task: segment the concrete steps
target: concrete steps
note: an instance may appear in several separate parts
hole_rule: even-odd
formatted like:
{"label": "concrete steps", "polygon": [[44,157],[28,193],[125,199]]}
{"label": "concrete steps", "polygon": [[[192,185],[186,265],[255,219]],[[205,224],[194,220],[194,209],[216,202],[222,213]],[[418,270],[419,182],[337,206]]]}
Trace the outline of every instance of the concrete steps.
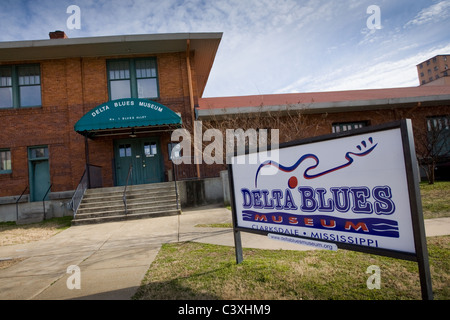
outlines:
{"label": "concrete steps", "polygon": [[167,183],[160,183],[128,186],[126,194],[127,204],[127,213],[126,215],[123,199],[123,193],[124,187],[115,187],[92,189],[87,189],[76,215],[72,221],[72,225],[78,225],[137,219],[175,215],[181,213],[177,208],[177,200],[175,187],[173,182]]}

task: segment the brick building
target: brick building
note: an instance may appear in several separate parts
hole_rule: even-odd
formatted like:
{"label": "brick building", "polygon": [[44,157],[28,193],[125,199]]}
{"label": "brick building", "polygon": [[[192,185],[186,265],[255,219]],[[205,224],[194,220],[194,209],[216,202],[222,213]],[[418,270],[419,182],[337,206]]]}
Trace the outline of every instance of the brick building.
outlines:
{"label": "brick building", "polygon": [[[437,162],[438,174],[441,178],[450,179],[450,85],[427,85],[416,87],[342,91],[332,92],[319,92],[210,98],[202,98],[197,112],[198,118],[208,127],[230,127],[247,129],[252,128],[279,129],[279,143],[315,136],[342,132],[368,126],[381,124],[407,118],[411,119],[413,123],[418,160],[429,161],[431,155]],[[433,134],[436,141],[430,146],[430,139]]]}
{"label": "brick building", "polygon": [[[203,93],[221,38],[221,33],[171,34],[116,36],[68,39],[62,31],[51,32],[49,40],[6,42],[0,43],[0,119],[2,126],[0,133],[0,197],[20,195],[23,191],[30,194],[30,201],[41,201],[48,189],[52,193],[76,189],[87,163],[100,167],[100,182],[105,187],[125,184],[130,163],[134,163],[133,183],[166,182],[172,168],[169,158],[170,131],[182,124],[187,125],[193,121],[194,109]],[[107,123],[100,128],[85,118],[100,119],[105,115]],[[110,106],[108,102],[117,99],[126,105],[118,107]],[[142,109],[136,114],[130,114],[130,104]],[[162,120],[156,123],[153,116],[157,113]],[[73,127],[77,125],[84,127],[81,131]],[[95,114],[104,110],[109,110],[103,114]]]}
{"label": "brick building", "polygon": [[437,55],[417,65],[418,76],[421,85],[450,85],[450,73],[449,69],[450,61],[450,55]]}

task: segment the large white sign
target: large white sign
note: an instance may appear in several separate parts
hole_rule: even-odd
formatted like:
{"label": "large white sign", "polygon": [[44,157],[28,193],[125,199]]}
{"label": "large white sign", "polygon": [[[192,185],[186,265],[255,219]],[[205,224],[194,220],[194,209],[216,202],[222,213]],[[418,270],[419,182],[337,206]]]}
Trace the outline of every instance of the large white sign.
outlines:
{"label": "large white sign", "polygon": [[274,233],[359,246],[397,251],[411,254],[415,254],[414,236],[402,139],[400,127],[382,131],[378,131],[280,148],[276,158],[261,153],[258,161],[253,161],[255,154],[232,156],[232,181],[234,200],[235,227]]}

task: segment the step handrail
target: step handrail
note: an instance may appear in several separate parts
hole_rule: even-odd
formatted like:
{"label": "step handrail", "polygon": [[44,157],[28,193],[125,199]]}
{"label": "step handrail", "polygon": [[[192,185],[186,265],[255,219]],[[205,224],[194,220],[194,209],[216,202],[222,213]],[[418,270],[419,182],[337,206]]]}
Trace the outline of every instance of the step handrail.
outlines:
{"label": "step handrail", "polygon": [[22,192],[18,199],[17,199],[15,203],[16,207],[16,221],[20,220],[19,219],[19,215],[18,204],[24,194],[28,188],[29,187],[28,184]]}
{"label": "step handrail", "polygon": [[45,194],[43,198],[42,199],[43,206],[44,216],[44,220],[46,220],[46,216],[45,203],[45,199],[50,191],[50,190],[52,186],[52,185],[51,183]]}
{"label": "step handrail", "polygon": [[132,174],[133,165],[131,164],[130,164],[127,177],[126,182],[123,193],[123,200],[125,211],[126,216],[128,214],[127,205],[126,192],[129,180],[129,179]]}
{"label": "step handrail", "polygon": [[85,192],[88,188],[87,170],[85,169],[78,185],[74,193],[70,202],[70,206],[72,209],[74,213],[73,218],[75,219],[78,209],[84,196]]}

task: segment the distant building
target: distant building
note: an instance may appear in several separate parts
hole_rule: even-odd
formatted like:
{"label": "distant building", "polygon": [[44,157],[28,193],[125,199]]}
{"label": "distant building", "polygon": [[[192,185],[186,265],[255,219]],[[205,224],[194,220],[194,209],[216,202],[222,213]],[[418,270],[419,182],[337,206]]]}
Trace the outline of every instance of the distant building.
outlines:
{"label": "distant building", "polygon": [[450,72],[449,70],[450,60],[450,55],[438,55],[417,65],[418,77],[419,77],[420,85],[430,85],[428,84],[437,85],[450,85],[450,80],[449,76]]}

